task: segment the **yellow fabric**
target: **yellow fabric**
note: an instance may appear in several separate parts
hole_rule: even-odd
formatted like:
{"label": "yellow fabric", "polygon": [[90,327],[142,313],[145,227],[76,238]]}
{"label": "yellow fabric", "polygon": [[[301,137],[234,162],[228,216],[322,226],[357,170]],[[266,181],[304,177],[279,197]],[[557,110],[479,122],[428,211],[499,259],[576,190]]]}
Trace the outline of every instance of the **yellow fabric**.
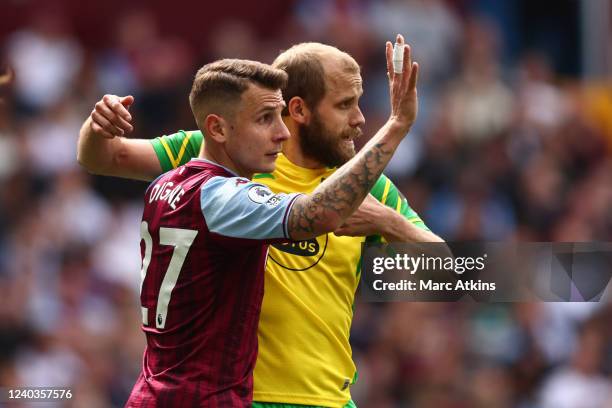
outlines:
{"label": "yellow fabric", "polygon": [[[385,185],[383,195],[381,201],[382,204],[386,204],[387,199],[391,184],[391,180],[387,179]],[[400,200],[397,201],[400,202]]]}
{"label": "yellow fabric", "polygon": [[[356,369],[352,360],[349,339],[349,332],[353,315],[352,306],[358,282],[357,271],[362,238],[338,237],[331,233],[314,240],[298,243],[270,246],[265,278],[265,290],[259,327],[259,352],[254,374],[254,400],[262,402],[277,402],[338,407],[344,406],[350,399],[349,385],[355,374]],[[283,155],[279,155],[273,177],[256,177],[256,181],[268,185],[274,192],[312,192],[326,178],[332,174],[335,169],[304,169],[293,164]]]}
{"label": "yellow fabric", "polygon": [[402,201],[400,197],[398,197],[396,208],[396,210],[398,213],[402,213],[401,212]]}
{"label": "yellow fabric", "polygon": [[186,132],[186,135],[183,141],[178,154],[175,159],[168,143],[165,140],[161,139],[161,143],[165,150],[171,163],[173,168],[175,168],[179,166],[184,155],[191,136],[193,132]]}

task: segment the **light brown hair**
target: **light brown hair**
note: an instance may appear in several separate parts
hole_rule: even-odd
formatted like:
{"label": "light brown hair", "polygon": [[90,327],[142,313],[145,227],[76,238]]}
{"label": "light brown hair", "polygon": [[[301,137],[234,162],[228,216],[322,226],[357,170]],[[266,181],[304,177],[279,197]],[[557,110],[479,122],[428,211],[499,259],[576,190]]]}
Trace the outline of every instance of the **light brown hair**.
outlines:
{"label": "light brown hair", "polygon": [[204,118],[211,113],[223,115],[231,114],[233,106],[238,103],[243,92],[247,90],[250,84],[256,84],[273,90],[285,88],[287,81],[287,74],[282,70],[274,68],[269,65],[254,61],[235,59],[223,59],[205,65],[196,72],[189,98],[191,108],[197,123],[201,127]]}
{"label": "light brown hair", "polygon": [[[350,55],[334,47],[320,43],[308,42],[295,45],[281,53],[273,62],[272,66],[283,70],[288,74],[289,78],[287,85],[283,90],[283,97],[288,107],[290,99],[297,96],[303,98],[310,109],[314,109],[326,93],[326,74],[323,61],[327,59],[339,58],[342,63],[342,69],[351,72],[360,73],[360,67]],[[287,115],[287,108],[284,108],[283,115]]]}

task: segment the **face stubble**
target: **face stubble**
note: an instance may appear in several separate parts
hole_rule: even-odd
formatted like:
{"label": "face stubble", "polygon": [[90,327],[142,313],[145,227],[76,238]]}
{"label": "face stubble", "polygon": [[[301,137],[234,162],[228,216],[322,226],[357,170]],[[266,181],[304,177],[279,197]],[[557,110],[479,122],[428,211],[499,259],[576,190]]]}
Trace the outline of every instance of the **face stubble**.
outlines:
{"label": "face stubble", "polygon": [[314,113],[308,125],[300,125],[300,135],[299,140],[301,149],[304,155],[315,160],[328,167],[337,167],[342,165],[352,158],[355,154],[354,144],[346,142],[353,141],[362,135],[361,128],[349,128],[344,130],[339,134],[334,134],[326,128],[319,115]]}

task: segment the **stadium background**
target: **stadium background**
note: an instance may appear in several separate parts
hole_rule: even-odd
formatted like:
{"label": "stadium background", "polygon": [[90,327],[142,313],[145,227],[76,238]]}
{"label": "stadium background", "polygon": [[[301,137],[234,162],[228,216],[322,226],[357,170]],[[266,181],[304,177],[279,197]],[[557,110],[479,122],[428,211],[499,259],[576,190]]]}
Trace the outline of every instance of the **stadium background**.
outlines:
{"label": "stadium background", "polygon": [[[329,43],[351,53],[363,67],[365,93],[361,104],[367,121],[365,135],[369,135],[385,121],[388,103],[382,44],[397,32],[404,33],[422,67],[419,89],[420,114],[416,125],[387,171],[431,228],[447,240],[612,241],[612,7],[609,1],[419,0],[389,1],[282,1],[214,3],[174,1],[127,2],[112,0],[102,2],[3,0],[0,15],[1,56],[16,70],[15,82],[1,90],[0,131],[0,385],[72,386],[75,407],[122,406],[139,372],[144,342],[138,312],[140,198],[146,184],[87,175],[75,162],[76,141],[80,125],[103,93],[134,94],[135,136],[149,138],[174,130],[195,128],[186,97],[195,68],[218,57],[242,57],[271,62],[276,53],[294,43],[308,40]],[[360,407],[476,407],[612,407],[612,306],[608,304],[426,304],[414,303],[368,304],[358,301],[351,339],[360,375],[352,394]]]}

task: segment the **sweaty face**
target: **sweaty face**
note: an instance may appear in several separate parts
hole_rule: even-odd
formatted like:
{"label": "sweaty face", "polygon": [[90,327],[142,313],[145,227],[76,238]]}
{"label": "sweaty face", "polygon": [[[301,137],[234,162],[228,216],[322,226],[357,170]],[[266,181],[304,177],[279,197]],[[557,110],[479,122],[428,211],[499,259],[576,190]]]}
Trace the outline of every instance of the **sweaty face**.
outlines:
{"label": "sweaty face", "polygon": [[285,105],[280,90],[272,90],[256,85],[251,85],[242,95],[239,105],[233,120],[228,121],[229,130],[225,150],[234,165],[241,175],[250,177],[253,173],[274,171],[275,161],[282,148],[282,143],[289,138],[289,131],[282,120],[281,111]]}
{"label": "sweaty face", "polygon": [[342,69],[338,62],[331,62],[325,67],[326,75],[326,93],[313,111],[309,123],[300,127],[300,147],[305,155],[328,167],[340,166],[352,158],[355,154],[354,140],[362,135],[361,128],[365,121],[358,105],[359,98],[363,94],[361,77],[359,72],[348,72]]}

